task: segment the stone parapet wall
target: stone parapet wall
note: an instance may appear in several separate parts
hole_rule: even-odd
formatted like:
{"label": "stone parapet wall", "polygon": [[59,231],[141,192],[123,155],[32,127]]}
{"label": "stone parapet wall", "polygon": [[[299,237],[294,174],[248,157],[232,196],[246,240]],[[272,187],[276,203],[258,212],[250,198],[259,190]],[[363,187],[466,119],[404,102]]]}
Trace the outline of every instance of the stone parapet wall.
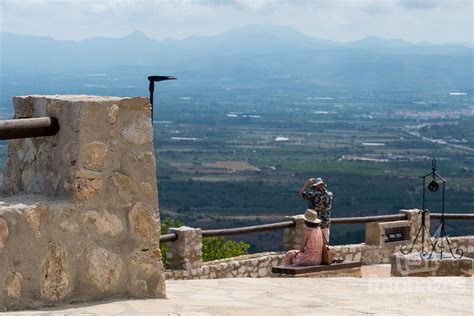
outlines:
{"label": "stone parapet wall", "polygon": [[[234,277],[260,277],[271,276],[272,266],[283,264],[284,252],[280,253],[271,252],[237,257],[224,260],[208,262],[202,262],[201,246],[202,240],[202,233],[200,229],[184,227],[170,230],[179,236],[175,242],[168,243],[168,248],[171,255],[167,264],[166,278],[171,279],[229,278]],[[335,259],[341,259],[345,262],[360,262],[364,265],[390,263],[391,256],[400,252],[402,248],[409,249],[413,243],[413,252],[419,252],[421,248],[421,235],[417,236],[422,220],[420,211],[416,209],[402,210],[400,212],[407,215],[407,220],[389,222],[371,223],[366,224],[366,233],[367,243],[346,245],[330,246]],[[300,248],[305,227],[304,220],[300,215],[291,217],[296,226],[284,229],[283,245],[285,250]],[[450,237],[453,247],[460,247],[466,254],[474,252],[474,236]],[[405,241],[388,242],[385,239],[385,229],[392,229],[397,227],[409,228]],[[316,273],[313,277],[336,276],[344,276],[344,273],[335,271],[330,273]],[[354,270],[346,274],[346,276],[355,276],[360,273]],[[429,213],[426,213],[425,222],[428,227],[430,222]],[[426,250],[429,245],[427,238],[424,244]]]}
{"label": "stone parapet wall", "polygon": [[145,98],[128,98],[77,96],[31,96],[14,98],[15,118],[53,116],[58,119],[60,130],[55,136],[13,140],[9,142],[4,181],[5,197],[0,198],[0,310],[35,308],[61,303],[120,298],[165,297],[165,287],[159,242],[160,232],[155,163],[149,101]]}
{"label": "stone parapet wall", "polygon": [[278,252],[268,252],[220,260],[205,262],[202,266],[184,270],[167,270],[165,273],[167,279],[205,279],[228,278],[239,278],[243,277],[256,278],[268,277],[271,276],[272,267],[274,266],[283,264],[284,253]]}
{"label": "stone parapet wall", "polygon": [[400,245],[378,246],[368,245],[364,243],[360,244],[356,244],[337,246],[330,246],[330,248],[334,253],[336,258],[340,258],[344,260],[344,262],[350,262],[359,261],[365,265],[385,263],[390,263],[390,256],[394,253],[400,251]]}
{"label": "stone parapet wall", "polygon": [[400,254],[393,254],[391,257],[391,275],[398,277],[405,277],[409,276],[414,277],[445,276],[457,276],[472,277],[474,270],[474,259],[467,256],[456,259],[449,257],[442,260],[434,259],[422,260],[419,254],[404,255]]}
{"label": "stone parapet wall", "polygon": [[453,237],[449,237],[449,240],[453,249],[453,250],[457,248],[461,249],[464,253],[464,255],[471,257],[474,257],[474,236],[457,236]]}
{"label": "stone parapet wall", "polygon": [[[273,266],[283,265],[284,252],[266,252],[213,261],[205,262],[200,266],[187,269],[170,269],[165,272],[166,279],[206,279],[247,277],[254,278],[267,277],[272,276],[271,270]],[[379,246],[367,245],[364,243],[346,245],[330,246],[330,249],[335,253],[336,257],[344,259],[344,262],[356,262],[360,261],[363,265],[367,265],[384,263],[389,264],[394,254],[400,254],[400,249],[401,245]],[[465,256],[474,256],[474,236],[460,236],[450,238],[453,247],[458,247],[464,251]],[[332,277],[330,276],[344,277],[348,276],[355,277],[360,276],[360,272],[355,269],[352,271],[329,271],[322,273],[316,273],[310,277]],[[412,251],[420,250],[420,245]]]}

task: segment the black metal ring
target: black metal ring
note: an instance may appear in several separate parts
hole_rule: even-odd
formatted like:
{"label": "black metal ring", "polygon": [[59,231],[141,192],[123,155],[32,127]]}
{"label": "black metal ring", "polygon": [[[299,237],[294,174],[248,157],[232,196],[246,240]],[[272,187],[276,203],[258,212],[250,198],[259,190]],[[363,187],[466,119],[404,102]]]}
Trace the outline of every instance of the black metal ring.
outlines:
{"label": "black metal ring", "polygon": [[434,180],[432,181],[428,184],[428,189],[432,192],[436,192],[439,188],[439,184]]}

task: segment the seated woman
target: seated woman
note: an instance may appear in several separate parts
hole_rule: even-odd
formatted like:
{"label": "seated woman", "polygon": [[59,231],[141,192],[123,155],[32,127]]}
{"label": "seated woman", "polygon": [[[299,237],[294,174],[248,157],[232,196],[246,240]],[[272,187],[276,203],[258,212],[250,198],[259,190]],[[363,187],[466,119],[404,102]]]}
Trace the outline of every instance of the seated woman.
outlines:
{"label": "seated woman", "polygon": [[321,220],[317,218],[317,212],[311,209],[307,209],[304,215],[304,220],[307,228],[304,231],[303,242],[300,250],[291,250],[286,253],[284,260],[286,265],[300,266],[317,265],[321,264],[323,245],[323,239],[322,232],[319,226]]}

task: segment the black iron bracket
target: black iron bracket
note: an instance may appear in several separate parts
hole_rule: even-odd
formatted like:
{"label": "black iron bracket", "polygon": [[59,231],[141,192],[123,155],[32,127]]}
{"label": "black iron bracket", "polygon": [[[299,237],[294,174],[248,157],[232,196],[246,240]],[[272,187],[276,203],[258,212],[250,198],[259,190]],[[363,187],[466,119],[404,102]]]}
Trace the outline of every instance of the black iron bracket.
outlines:
{"label": "black iron bracket", "polygon": [[152,76],[148,76],[149,84],[150,99],[151,109],[151,115],[152,125],[153,123],[153,105],[154,99],[153,101],[154,93],[154,88],[155,82],[158,82],[168,80],[176,80],[177,78],[170,76],[158,76],[154,75]]}

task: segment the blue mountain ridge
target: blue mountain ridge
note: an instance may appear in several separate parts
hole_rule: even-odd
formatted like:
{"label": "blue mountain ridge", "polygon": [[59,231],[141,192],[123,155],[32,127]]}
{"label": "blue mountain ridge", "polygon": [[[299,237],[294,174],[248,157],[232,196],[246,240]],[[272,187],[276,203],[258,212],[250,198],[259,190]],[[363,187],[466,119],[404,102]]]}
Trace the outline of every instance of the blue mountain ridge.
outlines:
{"label": "blue mountain ridge", "polygon": [[297,78],[304,81],[322,82],[332,86],[365,87],[421,85],[420,86],[473,88],[473,48],[467,44],[446,44],[412,43],[397,39],[386,39],[375,37],[368,37],[358,41],[343,43],[311,37],[289,27],[261,25],[251,25],[230,30],[214,36],[194,36],[183,39],[170,39],[157,41],[138,31],[121,38],[97,37],[79,41],[65,41],[44,37],[6,33],[0,33],[0,65],[4,73],[55,73],[59,74],[101,72],[149,72],[153,69],[160,69],[164,72],[214,80],[224,77],[243,82],[248,79],[263,80],[271,78]]}

